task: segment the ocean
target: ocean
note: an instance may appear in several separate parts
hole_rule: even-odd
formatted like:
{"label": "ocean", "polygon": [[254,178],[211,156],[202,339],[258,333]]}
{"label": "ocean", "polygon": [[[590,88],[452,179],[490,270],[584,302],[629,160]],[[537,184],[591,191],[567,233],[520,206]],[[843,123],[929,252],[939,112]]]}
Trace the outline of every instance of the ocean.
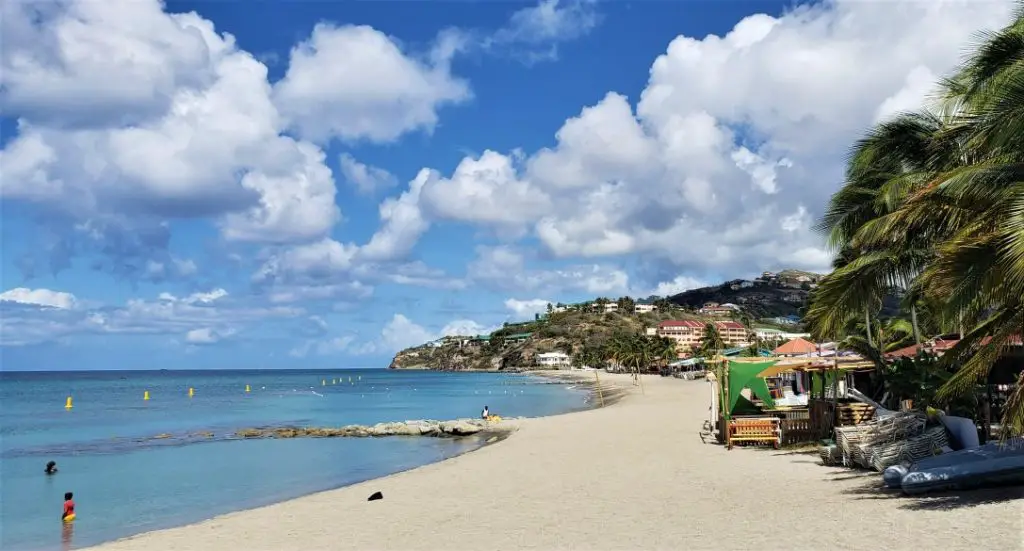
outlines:
{"label": "ocean", "polygon": [[[231,440],[234,431],[248,427],[289,425],[335,426],[415,419],[451,419],[478,416],[484,405],[502,417],[552,415],[590,407],[586,390],[526,375],[378,370],[290,371],[121,371],[0,374],[0,548],[15,550],[60,549],[83,547],[147,531],[200,521],[223,513],[256,507],[375,478],[451,457],[479,446],[479,439],[401,438],[356,438]],[[70,529],[60,522],[63,494],[73,491],[78,519]],[[46,462],[56,460],[59,472],[53,476],[43,475]],[[66,397],[72,396],[73,409],[65,409]]]}

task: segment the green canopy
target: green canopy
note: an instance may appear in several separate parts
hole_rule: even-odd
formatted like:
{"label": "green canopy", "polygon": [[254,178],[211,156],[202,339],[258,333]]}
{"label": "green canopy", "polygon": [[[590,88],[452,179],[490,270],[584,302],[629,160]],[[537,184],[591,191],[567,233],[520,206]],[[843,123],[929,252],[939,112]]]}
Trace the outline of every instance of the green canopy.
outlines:
{"label": "green canopy", "polygon": [[744,388],[748,388],[760,398],[768,408],[774,408],[774,402],[768,389],[764,379],[757,377],[758,374],[773,366],[778,360],[758,362],[745,362],[729,361],[729,377],[728,382],[729,396],[728,413],[731,415],[739,410],[741,412],[757,411],[751,402],[743,397],[741,393]]}

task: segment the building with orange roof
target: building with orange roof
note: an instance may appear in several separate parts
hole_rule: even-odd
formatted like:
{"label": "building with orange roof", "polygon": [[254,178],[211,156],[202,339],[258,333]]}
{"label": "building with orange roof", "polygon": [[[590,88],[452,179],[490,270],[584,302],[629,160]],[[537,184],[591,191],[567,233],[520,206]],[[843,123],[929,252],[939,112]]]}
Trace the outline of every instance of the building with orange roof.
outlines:
{"label": "building with orange roof", "polygon": [[818,353],[818,345],[803,338],[797,337],[785,343],[774,350],[774,354],[778,356],[790,357],[801,356],[808,356]]}

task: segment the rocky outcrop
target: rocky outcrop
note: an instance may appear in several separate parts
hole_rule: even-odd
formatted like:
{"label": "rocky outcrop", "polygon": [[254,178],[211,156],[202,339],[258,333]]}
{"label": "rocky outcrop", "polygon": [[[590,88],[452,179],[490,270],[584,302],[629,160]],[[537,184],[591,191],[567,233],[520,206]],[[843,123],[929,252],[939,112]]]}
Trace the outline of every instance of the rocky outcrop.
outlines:
{"label": "rocky outcrop", "polygon": [[247,428],[236,431],[235,436],[241,438],[295,438],[310,437],[315,438],[348,437],[420,436],[437,437],[453,437],[473,435],[484,432],[491,433],[511,432],[517,428],[515,424],[505,420],[496,422],[479,419],[460,419],[448,421],[418,420],[380,423],[371,426],[351,425],[340,427],[270,427]]}

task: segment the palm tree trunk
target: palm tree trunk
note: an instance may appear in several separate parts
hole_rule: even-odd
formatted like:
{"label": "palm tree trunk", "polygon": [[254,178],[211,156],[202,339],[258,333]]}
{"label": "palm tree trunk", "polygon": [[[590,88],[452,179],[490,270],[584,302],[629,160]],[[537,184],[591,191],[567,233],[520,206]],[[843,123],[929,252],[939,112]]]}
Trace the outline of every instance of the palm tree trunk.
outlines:
{"label": "palm tree trunk", "polygon": [[874,347],[874,341],[869,310],[865,306],[865,315],[866,331],[868,344],[872,347]]}
{"label": "palm tree trunk", "polygon": [[916,305],[911,305],[911,318],[914,335],[916,343],[919,348],[922,343],[922,340],[917,318]]}

